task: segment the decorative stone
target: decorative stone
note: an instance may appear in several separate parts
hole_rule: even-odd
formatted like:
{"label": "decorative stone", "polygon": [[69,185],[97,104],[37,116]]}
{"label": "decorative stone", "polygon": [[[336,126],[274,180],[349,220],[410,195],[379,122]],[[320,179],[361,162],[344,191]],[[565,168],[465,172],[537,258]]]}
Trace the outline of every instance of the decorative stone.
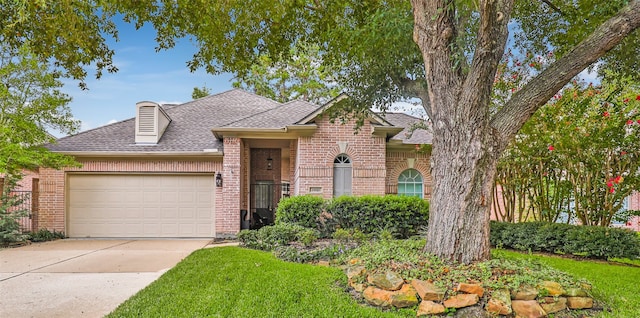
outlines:
{"label": "decorative stone", "polygon": [[445,291],[441,288],[438,287],[432,283],[417,279],[411,280],[411,284],[417,292],[420,297],[424,302],[424,300],[435,301],[441,301],[444,299]]}
{"label": "decorative stone", "polygon": [[547,291],[547,295],[552,296],[559,296],[565,293],[564,289],[559,283],[551,281],[542,281],[538,287],[538,289]]}
{"label": "decorative stone", "polygon": [[481,285],[477,284],[473,284],[461,283],[457,286],[458,291],[463,292],[469,294],[477,294],[481,298],[484,294],[484,289]]}
{"label": "decorative stone", "polygon": [[329,262],[324,260],[319,260],[321,261],[318,261],[316,265],[325,267],[329,267],[330,265],[330,263]]}
{"label": "decorative stone", "polygon": [[460,294],[453,296],[448,299],[444,301],[444,306],[448,308],[459,308],[471,306],[476,304],[479,302],[479,298],[477,294]]}
{"label": "decorative stone", "polygon": [[390,291],[394,291],[400,289],[404,283],[404,281],[402,277],[396,273],[392,271],[387,271],[383,273],[373,273],[368,276],[368,281],[369,283],[378,287],[382,289]]}
{"label": "decorative stone", "polygon": [[523,286],[518,289],[512,292],[510,297],[514,300],[535,300],[538,294],[538,290],[530,286]]}
{"label": "decorative stone", "polygon": [[411,307],[416,305],[419,303],[418,299],[416,295],[416,290],[412,286],[408,284],[404,284],[400,290],[393,292],[390,298],[390,302],[392,306],[399,308]]}
{"label": "decorative stone", "polygon": [[586,297],[588,296],[587,292],[583,289],[579,288],[571,288],[567,289],[563,295],[563,296],[572,297]]}
{"label": "decorative stone", "polygon": [[364,290],[363,295],[364,299],[370,304],[375,306],[386,307],[390,307],[390,299],[392,292],[381,289],[371,286],[369,286]]}
{"label": "decorative stone", "polygon": [[546,313],[543,308],[539,305],[537,301],[533,300],[512,300],[512,307],[513,311],[516,315],[516,317],[527,318],[540,318],[546,316]]}
{"label": "decorative stone", "polygon": [[417,317],[428,317],[428,316],[441,314],[445,312],[445,308],[443,305],[436,303],[435,302],[426,300],[427,301],[422,301],[418,307],[417,313]]}
{"label": "decorative stone", "polygon": [[366,272],[366,268],[363,266],[354,266],[356,267],[351,267],[347,268],[346,273],[347,277],[349,280],[350,281],[357,277],[364,275]]}
{"label": "decorative stone", "polygon": [[567,300],[567,306],[571,309],[583,309],[592,308],[593,306],[593,299],[589,297],[568,297]]}
{"label": "decorative stone", "polygon": [[357,258],[352,258],[354,259],[350,259],[348,263],[351,265],[353,265],[360,264],[361,262],[361,260]]}
{"label": "decorative stone", "polygon": [[488,302],[485,308],[488,312],[497,315],[510,315],[512,312],[510,292],[506,289],[500,289],[492,292],[491,297]]}
{"label": "decorative stone", "polygon": [[362,293],[364,290],[366,285],[358,283],[350,282],[350,286],[357,292]]}
{"label": "decorative stone", "polygon": [[567,307],[567,299],[563,297],[553,298],[555,297],[544,297],[544,302],[540,304],[541,306],[547,314],[549,314],[561,311],[566,309]]}

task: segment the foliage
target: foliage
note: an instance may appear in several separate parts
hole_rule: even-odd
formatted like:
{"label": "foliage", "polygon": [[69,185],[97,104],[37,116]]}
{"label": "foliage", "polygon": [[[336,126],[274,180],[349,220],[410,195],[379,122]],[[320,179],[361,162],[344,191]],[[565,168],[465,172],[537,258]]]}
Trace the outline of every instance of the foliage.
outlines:
{"label": "foliage", "polygon": [[323,104],[340,94],[341,88],[336,82],[330,69],[322,63],[322,56],[319,46],[299,42],[287,53],[290,58],[286,59],[281,57],[273,60],[269,55],[263,54],[257,57],[257,60],[246,73],[241,73],[232,84],[236,87],[242,88],[260,95],[283,103],[298,99],[318,104]]}
{"label": "foliage", "polygon": [[196,251],[147,287],[122,304],[106,317],[112,318],[119,317],[263,317],[267,316],[290,317],[415,317],[415,310],[403,310],[383,312],[375,308],[360,305],[345,292],[347,284],[346,278],[340,269],[285,262],[277,259],[269,253],[233,247],[221,247]]}
{"label": "foliage", "polygon": [[35,232],[29,233],[29,240],[32,242],[40,242],[51,241],[59,239],[63,239],[66,238],[64,232],[62,232],[54,230],[53,232],[47,229],[43,228]]}
{"label": "foliage", "polygon": [[202,87],[195,87],[193,88],[192,97],[194,100],[197,99],[209,96],[211,93],[211,89],[204,86]]}
{"label": "foliage", "polygon": [[307,263],[319,261],[321,260],[328,261],[335,259],[347,252],[351,247],[350,245],[340,244],[329,244],[331,245],[323,246],[318,248],[307,250],[300,249],[294,246],[279,246],[274,249],[274,254],[277,258],[285,261],[301,263]]}
{"label": "foliage", "polygon": [[5,176],[4,184],[0,185],[2,191],[0,194],[0,246],[11,243],[24,241],[28,236],[22,233],[19,219],[28,215],[27,211],[21,208],[22,202],[26,199],[22,196],[13,195],[12,191],[15,186],[16,180],[10,176]]}
{"label": "foliage", "polygon": [[605,259],[614,258],[640,258],[640,240],[636,234],[630,230],[614,228],[607,228],[592,226],[578,226],[565,224],[541,222],[525,222],[521,223],[491,222],[490,240],[492,245],[501,248],[510,248],[523,251],[530,251],[577,255],[589,258]]}
{"label": "foliage", "polygon": [[539,110],[517,135],[513,144],[504,154],[499,164],[496,182],[500,184],[505,205],[497,208],[499,219],[507,221],[523,221],[531,217],[535,220],[558,222],[562,216],[567,223],[575,216],[582,224],[608,226],[615,217],[625,213],[628,217],[634,214],[622,211],[624,199],[632,194],[633,189],[640,188],[640,150],[637,146],[640,142],[640,87],[628,79],[611,76],[612,80],[603,81],[601,86],[584,86],[577,82],[566,88],[550,102]]}
{"label": "foliage", "polygon": [[281,222],[275,225],[262,227],[258,230],[243,230],[238,233],[237,237],[241,244],[249,248],[270,251],[279,246],[288,245],[289,243],[298,239],[300,234],[305,232],[307,229],[299,225]]}
{"label": "foliage", "polygon": [[278,204],[276,212],[276,224],[281,223],[288,223],[297,224],[304,227],[311,228],[317,228],[319,224],[319,218],[324,208],[325,204],[324,200],[320,197],[308,195],[302,196],[294,196],[282,199]]}
{"label": "foliage", "polygon": [[31,47],[23,46],[18,50],[14,50],[1,43],[0,48],[0,173],[14,175],[18,179],[22,169],[33,169],[37,167],[52,167],[56,168],[72,165],[76,162],[70,157],[49,152],[41,145],[55,141],[55,137],[48,134],[47,129],[53,129],[65,133],[74,133],[79,127],[79,122],[72,117],[68,104],[71,99],[60,91],[63,84],[58,78],[59,74],[50,71],[46,63],[41,63],[31,52]]}
{"label": "foliage", "polygon": [[421,198],[395,195],[379,196],[368,195],[360,197],[344,196],[333,199],[327,206],[327,211],[331,216],[330,221],[340,228],[358,230],[366,234],[374,233],[378,233],[384,230],[391,231],[395,237],[402,238],[407,238],[418,233],[418,230],[426,225],[428,221],[429,203]]}

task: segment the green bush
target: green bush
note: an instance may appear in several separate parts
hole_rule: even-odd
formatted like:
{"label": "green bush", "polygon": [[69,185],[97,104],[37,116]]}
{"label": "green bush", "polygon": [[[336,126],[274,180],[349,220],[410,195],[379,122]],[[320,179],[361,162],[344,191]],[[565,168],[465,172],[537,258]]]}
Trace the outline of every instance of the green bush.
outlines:
{"label": "green bush", "polygon": [[382,231],[390,231],[396,238],[407,238],[416,234],[420,228],[426,226],[428,221],[429,203],[422,199],[415,197],[390,195],[384,196],[379,196],[370,195],[359,197],[345,196],[334,199],[327,205],[327,211],[331,216],[330,220],[334,226],[338,228],[358,230],[366,234],[379,233]]}
{"label": "green bush", "polygon": [[59,239],[63,239],[66,237],[65,236],[64,232],[59,232],[55,230],[53,232],[47,229],[43,228],[35,232],[33,232],[29,234],[30,238],[30,241],[35,242],[42,242],[55,240]]}
{"label": "green bush", "polygon": [[595,226],[580,226],[556,223],[536,222],[510,223],[492,221],[490,239],[493,246],[526,251],[546,252],[562,254],[570,254],[592,258],[602,259],[617,258],[628,258],[632,259],[640,257],[640,238],[632,231],[624,229],[599,227]]}
{"label": "green bush", "polygon": [[283,199],[278,203],[278,207],[276,213],[276,224],[281,223],[288,223],[300,225],[309,228],[317,228],[319,223],[319,218],[324,208],[324,200],[320,197],[308,195],[302,196],[295,196]]}
{"label": "green bush", "polygon": [[241,244],[249,248],[270,251],[279,246],[287,245],[289,243],[298,239],[301,233],[308,229],[296,224],[284,223],[280,223],[275,225],[262,227],[258,230],[243,230],[238,233],[237,237]]}

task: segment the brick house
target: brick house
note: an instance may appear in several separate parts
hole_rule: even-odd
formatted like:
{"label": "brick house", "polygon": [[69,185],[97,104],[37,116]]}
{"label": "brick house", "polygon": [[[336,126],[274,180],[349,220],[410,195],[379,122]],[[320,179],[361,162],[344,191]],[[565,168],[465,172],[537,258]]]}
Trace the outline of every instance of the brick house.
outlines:
{"label": "brick house", "polygon": [[431,135],[423,129],[408,132],[420,119],[401,113],[371,114],[356,135],[354,129],[355,122],[333,123],[324,112],[344,95],[322,106],[300,101],[281,103],[237,89],[177,105],[161,105],[151,102],[136,103],[134,118],[59,139],[57,143],[49,146],[50,150],[75,156],[83,167],[62,170],[39,169],[39,208],[37,219],[38,227],[65,232],[70,237],[233,237],[241,228],[256,224],[273,222],[275,208],[281,198],[292,195],[312,194],[327,198],[341,195],[388,194],[401,193],[426,197],[430,195],[429,155],[416,152],[416,145],[431,144]]}

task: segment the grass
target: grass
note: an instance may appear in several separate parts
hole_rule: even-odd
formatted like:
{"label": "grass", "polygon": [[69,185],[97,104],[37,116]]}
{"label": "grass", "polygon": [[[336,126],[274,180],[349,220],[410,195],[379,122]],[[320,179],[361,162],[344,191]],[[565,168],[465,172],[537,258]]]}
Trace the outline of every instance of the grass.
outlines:
{"label": "grass", "polygon": [[[340,269],[286,262],[276,259],[271,253],[234,247],[222,247],[197,251],[149,286],[118,307],[109,317],[415,317],[415,309],[411,309],[382,312],[377,309],[359,304],[346,292],[346,278]],[[640,297],[637,284],[640,280],[640,267],[612,265],[602,262],[580,261],[556,257],[525,254],[502,250],[493,250],[494,257],[510,260],[526,260],[545,264],[592,283],[594,296],[607,304],[606,310],[597,317],[640,317]]]}
{"label": "grass", "polygon": [[119,306],[109,317],[415,317],[415,311],[411,310],[388,312],[381,312],[374,308],[358,304],[345,290],[346,278],[340,269],[285,262],[277,259],[270,253],[234,247],[221,247],[196,251],[156,281]]}
{"label": "grass", "polygon": [[606,309],[599,317],[640,317],[640,288],[637,287],[640,280],[640,268],[636,267],[628,266],[613,265],[602,262],[581,261],[563,258],[537,255],[528,255],[515,252],[501,250],[499,251],[494,251],[494,255],[502,258],[523,259],[528,259],[540,262],[573,275],[578,278],[582,278],[586,279],[592,283],[594,296],[598,299],[605,301],[608,304]]}

